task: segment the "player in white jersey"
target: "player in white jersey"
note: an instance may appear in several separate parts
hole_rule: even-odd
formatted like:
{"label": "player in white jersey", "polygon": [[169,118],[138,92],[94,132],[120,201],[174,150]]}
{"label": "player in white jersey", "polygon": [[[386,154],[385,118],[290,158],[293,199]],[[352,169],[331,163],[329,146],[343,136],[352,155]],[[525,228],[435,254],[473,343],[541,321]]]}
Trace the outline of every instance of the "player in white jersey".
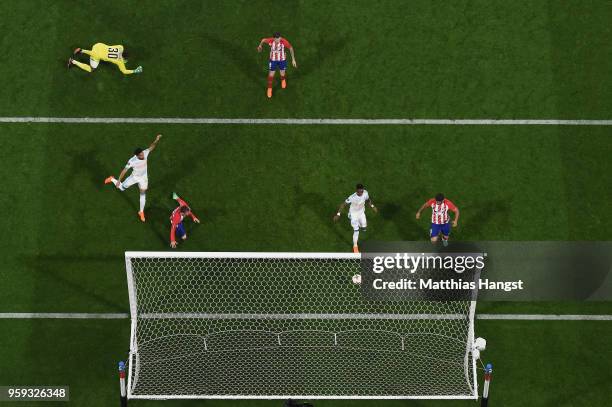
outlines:
{"label": "player in white jersey", "polygon": [[[145,222],[144,208],[146,201],[146,191],[148,187],[147,160],[149,155],[156,147],[162,135],[158,134],[155,140],[147,149],[137,148],[134,152],[134,156],[130,158],[117,179],[112,176],[107,177],[104,184],[113,183],[119,190],[124,191],[131,186],[137,183],[139,185],[140,195],[140,208],[138,214],[142,222]],[[132,172],[128,178],[122,182],[122,180],[131,168]]]}
{"label": "player in white jersey", "polygon": [[358,244],[359,232],[361,231],[365,232],[367,227],[367,221],[365,213],[365,208],[366,204],[370,206],[374,212],[379,212],[372,202],[367,191],[362,184],[356,184],[356,192],[349,196],[340,206],[333,220],[336,221],[341,217],[341,212],[346,205],[350,205],[349,210],[348,217],[353,228],[353,253],[359,253]]}

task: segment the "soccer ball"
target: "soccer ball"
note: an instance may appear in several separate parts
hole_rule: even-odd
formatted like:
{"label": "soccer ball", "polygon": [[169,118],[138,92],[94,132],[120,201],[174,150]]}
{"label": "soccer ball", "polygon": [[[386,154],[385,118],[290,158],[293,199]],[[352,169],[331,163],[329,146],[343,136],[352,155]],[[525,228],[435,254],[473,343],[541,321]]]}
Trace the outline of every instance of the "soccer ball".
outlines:
{"label": "soccer ball", "polygon": [[352,282],[357,285],[361,284],[361,275],[359,274],[355,274],[352,278]]}

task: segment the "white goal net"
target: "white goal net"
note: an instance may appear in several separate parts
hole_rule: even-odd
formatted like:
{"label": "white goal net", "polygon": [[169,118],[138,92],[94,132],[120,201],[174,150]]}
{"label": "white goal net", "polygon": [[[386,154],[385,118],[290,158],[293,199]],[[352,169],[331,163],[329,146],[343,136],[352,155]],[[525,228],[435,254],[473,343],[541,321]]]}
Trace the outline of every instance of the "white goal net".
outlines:
{"label": "white goal net", "polygon": [[359,254],[314,253],[201,253],[125,252],[131,315],[131,332],[128,385],[128,398],[287,398],[306,399],[329,398],[477,398],[476,366],[472,353],[475,301],[371,301],[364,298],[351,277],[361,272]]}

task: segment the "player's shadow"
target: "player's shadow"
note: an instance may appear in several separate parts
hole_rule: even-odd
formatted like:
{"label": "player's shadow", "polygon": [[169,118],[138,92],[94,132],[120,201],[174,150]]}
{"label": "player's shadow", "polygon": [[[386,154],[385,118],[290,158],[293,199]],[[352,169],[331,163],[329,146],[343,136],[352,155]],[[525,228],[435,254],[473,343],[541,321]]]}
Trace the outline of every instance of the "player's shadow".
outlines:
{"label": "player's shadow", "polygon": [[147,217],[146,222],[156,237],[164,247],[169,245],[169,239],[170,223],[169,218],[173,208],[163,203],[157,203],[165,200],[157,194],[150,199],[153,203],[147,206],[146,213]]}
{"label": "player's shadow", "polygon": [[172,161],[172,165],[166,168],[164,173],[156,182],[161,186],[160,189],[165,189],[169,194],[174,191],[181,195],[182,191],[176,191],[176,185],[181,179],[187,175],[194,174],[198,168],[207,162],[206,159],[212,155],[218,149],[227,148],[232,141],[232,138],[217,137],[211,142],[203,135],[202,143],[198,143],[196,147],[190,148],[188,153],[183,154]]}
{"label": "player's shadow", "polygon": [[[84,170],[88,175],[91,182],[96,189],[100,190],[105,188],[109,189],[109,193],[114,193],[120,196],[129,207],[135,217],[139,209],[139,205],[137,205],[138,193],[138,186],[136,185],[124,192],[118,191],[113,185],[104,185],[103,180],[111,172],[97,159],[95,150],[90,150],[73,154],[73,159],[72,172],[77,173]],[[144,223],[151,229],[161,242],[165,244],[167,240],[161,232],[156,219],[167,219],[169,213],[161,216],[157,206],[149,204],[145,209],[147,216],[147,221]],[[147,202],[151,203],[157,201],[158,197],[148,191],[147,194]],[[130,196],[133,189],[133,197]]]}
{"label": "player's shadow", "polygon": [[[469,224],[470,231],[470,235],[476,237],[481,237],[491,234],[486,229],[490,227],[492,221],[498,221],[502,227],[500,230],[507,228],[508,224],[509,216],[511,209],[509,203],[508,205],[509,199],[497,199],[479,204],[474,208],[466,208],[471,212],[469,218],[477,221]],[[464,224],[460,219],[460,226]]]}
{"label": "player's shadow", "polygon": [[[64,69],[68,69],[68,61],[70,57],[80,62],[89,63],[89,57],[85,58],[79,54],[73,55],[74,50],[80,46],[74,44],[68,48],[66,52],[65,56],[59,56],[56,60],[58,64]],[[75,66],[72,66],[71,69],[75,69],[79,70],[79,68]]]}
{"label": "player's shadow", "polygon": [[[404,208],[393,202],[387,202],[380,205],[380,216],[386,221],[390,221],[395,225],[399,235],[402,240],[410,240],[408,241],[417,240],[423,237],[423,233],[422,226],[416,220],[413,212],[406,208]],[[401,198],[401,202],[410,202],[406,197]]]}
{"label": "player's shadow", "polygon": [[[22,259],[28,268],[34,269],[36,273],[42,275],[37,277],[38,286],[43,287],[44,279],[51,280],[53,285],[58,285],[68,288],[79,296],[86,296],[94,300],[106,308],[122,312],[126,311],[122,306],[115,301],[100,294],[99,286],[90,286],[91,279],[83,278],[82,274],[74,275],[74,279],[68,278],[66,270],[66,264],[72,265],[79,264],[83,265],[78,269],[85,272],[92,270],[91,263],[101,263],[105,265],[114,263],[120,265],[124,264],[124,256],[110,255],[82,256],[73,253],[69,255],[47,255],[23,256]],[[108,267],[101,267],[105,272],[108,271]]]}
{"label": "player's shadow", "polygon": [[228,213],[225,209],[217,207],[211,207],[207,206],[202,209],[193,208],[195,214],[198,216],[202,223],[207,223],[215,221],[220,218],[224,217]]}
{"label": "player's shadow", "polygon": [[[302,207],[306,207],[310,211],[314,212],[321,221],[328,229],[328,230],[336,235],[340,241],[345,241],[351,236],[343,233],[333,220],[334,210],[337,209],[333,205],[327,206],[325,203],[326,201],[322,194],[311,192],[305,192],[299,184],[294,187],[294,193],[295,199],[293,211],[296,214]],[[339,219],[338,223],[341,223],[343,219]]]}
{"label": "player's shadow", "polygon": [[[69,174],[77,174],[75,173],[85,172],[94,188],[98,190],[104,189],[104,185],[103,180],[110,172],[105,166],[98,161],[95,150],[89,150],[87,151],[76,152],[72,154],[72,167]],[[74,178],[70,175],[70,179]]]}
{"label": "player's shadow", "polygon": [[259,62],[258,54],[256,50],[256,45],[247,48],[235,42],[219,37],[214,36],[209,33],[203,33],[202,36],[209,47],[214,49],[225,57],[230,59],[237,69],[241,70],[245,77],[250,79],[254,83],[259,84],[263,78],[261,70],[266,62]]}
{"label": "player's shadow", "polygon": [[72,173],[86,172],[95,189],[101,190],[105,188],[113,190],[113,192],[118,192],[122,199],[130,206],[132,210],[137,212],[139,208],[133,200],[124,192],[115,191],[113,186],[105,185],[103,181],[106,176],[111,173],[109,169],[100,162],[96,156],[95,150],[89,150],[76,153],[72,155]]}
{"label": "player's shadow", "polygon": [[336,56],[341,50],[345,48],[348,41],[343,37],[329,38],[331,37],[323,36],[314,45],[315,53],[306,55],[305,57],[307,61],[316,61],[316,63],[308,63],[302,64],[301,62],[300,55],[296,53],[296,58],[298,62],[298,69],[291,74],[296,78],[308,76],[325,65],[325,63]]}
{"label": "player's shadow", "polygon": [[142,65],[141,61],[145,61],[150,60],[151,56],[151,47],[145,47],[127,44],[124,44],[124,48],[127,53],[126,64],[130,69],[135,69],[136,66]]}

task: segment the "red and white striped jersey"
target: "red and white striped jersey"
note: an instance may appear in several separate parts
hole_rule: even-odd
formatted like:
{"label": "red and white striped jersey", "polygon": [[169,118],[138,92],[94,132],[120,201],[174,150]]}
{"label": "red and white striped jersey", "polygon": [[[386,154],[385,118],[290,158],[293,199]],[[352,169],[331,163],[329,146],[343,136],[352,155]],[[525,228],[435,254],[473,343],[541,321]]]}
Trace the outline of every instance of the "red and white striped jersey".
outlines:
{"label": "red and white striped jersey", "polygon": [[270,61],[286,61],[286,54],[285,49],[291,49],[292,47],[290,43],[285,39],[281,37],[280,42],[276,43],[273,38],[266,38],[262,40],[267,43],[270,47]]}
{"label": "red and white striped jersey", "polygon": [[[176,228],[183,220],[185,216],[190,216],[194,222],[197,218],[191,210],[188,205],[186,201],[182,200],[181,198],[177,198],[179,205],[178,207],[174,209],[170,217],[171,226],[170,241],[173,242],[175,241]],[[180,210],[184,205],[190,209],[187,213],[183,214]]]}
{"label": "red and white striped jersey", "polygon": [[435,200],[435,197],[427,201],[427,206],[431,206],[432,210],[431,224],[445,224],[449,222],[448,210],[451,210],[456,213],[458,208],[449,200],[445,199],[440,203]]}

